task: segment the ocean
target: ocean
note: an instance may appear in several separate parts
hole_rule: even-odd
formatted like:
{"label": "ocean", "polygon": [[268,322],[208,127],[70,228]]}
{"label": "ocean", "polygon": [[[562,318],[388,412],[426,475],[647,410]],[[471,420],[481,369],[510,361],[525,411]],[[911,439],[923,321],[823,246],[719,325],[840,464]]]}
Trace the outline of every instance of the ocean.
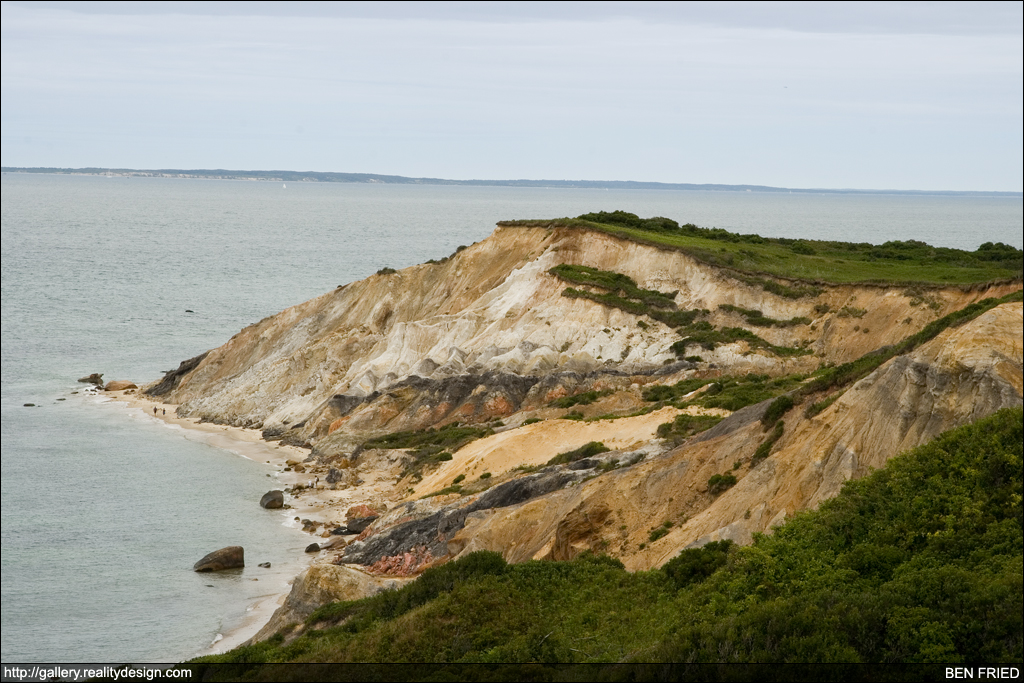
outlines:
{"label": "ocean", "polygon": [[[488,237],[498,219],[571,217],[585,212],[618,209],[766,236],[875,242],[912,239],[970,250],[989,240],[1022,247],[1022,199],[1001,197],[654,191],[263,182],[55,175],[2,174],[2,188],[2,594],[2,662],[174,662],[193,656],[242,623],[255,601],[279,591],[306,562],[301,549],[309,542],[284,512],[259,509],[258,498],[273,485],[271,467],[183,436],[183,431],[85,390],[75,379],[96,371],[111,379],[149,382],[184,359],[221,344],[249,323],[385,267],[399,268],[452,254],[456,248]],[[228,574],[195,574],[190,567],[205,553],[228,544],[246,547],[246,570]],[[255,566],[269,560],[271,571]]]}

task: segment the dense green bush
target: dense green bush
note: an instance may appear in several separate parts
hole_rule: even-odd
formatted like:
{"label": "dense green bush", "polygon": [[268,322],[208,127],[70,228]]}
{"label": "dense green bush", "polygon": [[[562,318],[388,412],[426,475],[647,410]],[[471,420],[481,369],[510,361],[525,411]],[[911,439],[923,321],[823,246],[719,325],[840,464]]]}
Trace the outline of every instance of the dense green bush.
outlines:
{"label": "dense green bush", "polygon": [[579,448],[557,455],[546,464],[551,465],[564,464],[591,457],[611,450],[602,443],[603,442],[590,442]]}
{"label": "dense green bush", "polygon": [[731,540],[723,540],[708,543],[700,548],[685,549],[677,556],[664,565],[662,569],[675,587],[681,589],[693,583],[703,580],[725,565],[729,553],[735,547]]}

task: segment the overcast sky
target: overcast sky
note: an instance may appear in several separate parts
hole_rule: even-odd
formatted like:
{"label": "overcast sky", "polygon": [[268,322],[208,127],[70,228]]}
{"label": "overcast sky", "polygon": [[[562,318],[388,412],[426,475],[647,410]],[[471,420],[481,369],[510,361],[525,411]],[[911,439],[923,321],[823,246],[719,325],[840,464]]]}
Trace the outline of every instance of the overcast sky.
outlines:
{"label": "overcast sky", "polygon": [[770,185],[787,187],[1021,191],[1024,187],[1023,3],[668,4],[664,3],[349,3],[2,3],[2,165],[10,166],[272,169],[360,172],[448,178],[629,180]]}

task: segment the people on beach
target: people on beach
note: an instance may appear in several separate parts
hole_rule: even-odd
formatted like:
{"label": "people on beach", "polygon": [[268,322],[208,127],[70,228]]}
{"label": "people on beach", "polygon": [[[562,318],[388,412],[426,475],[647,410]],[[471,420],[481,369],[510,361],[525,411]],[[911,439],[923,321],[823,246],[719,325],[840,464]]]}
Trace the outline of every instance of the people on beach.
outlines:
{"label": "people on beach", "polygon": [[157,407],[154,406],[153,411],[154,415],[156,415],[158,410]]}

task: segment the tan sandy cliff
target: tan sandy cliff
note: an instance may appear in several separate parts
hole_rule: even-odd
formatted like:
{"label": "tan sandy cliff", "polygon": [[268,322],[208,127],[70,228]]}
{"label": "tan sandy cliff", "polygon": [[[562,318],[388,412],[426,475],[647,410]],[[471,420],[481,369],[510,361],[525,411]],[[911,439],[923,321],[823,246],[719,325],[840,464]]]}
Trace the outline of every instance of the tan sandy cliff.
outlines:
{"label": "tan sandy cliff", "polygon": [[[837,493],[843,482],[883,466],[889,458],[944,431],[1022,402],[1022,304],[1001,305],[878,367],[812,417],[807,407],[827,396],[807,396],[783,416],[783,433],[764,460],[752,458],[768,435],[761,419],[769,401],[733,412],[687,407],[686,412],[724,415],[716,427],[680,443],[658,437],[658,429],[682,410],[645,401],[644,390],[656,385],[755,373],[777,377],[847,362],[902,340],[932,321],[971,303],[1020,289],[1020,283],[928,290],[926,299],[904,288],[867,285],[820,286],[818,294],[786,299],[686,255],[582,229],[500,227],[489,238],[442,261],[371,276],[269,317],[145,389],[186,417],[263,430],[264,437],[310,448],[301,476],[321,479],[324,525],[343,524],[351,505],[370,503],[380,516],[321,555],[321,564],[340,563],[333,569],[315,568],[300,581],[274,626],[303,618],[310,605],[348,594],[378,590],[381,581],[342,571],[342,565],[408,573],[480,548],[500,551],[509,561],[570,558],[585,550],[612,554],[634,570],[657,567],[688,546],[726,537],[740,543]],[[681,333],[646,316],[563,294],[567,284],[548,271],[561,264],[583,265],[627,275],[643,288],[673,293],[678,310],[702,309],[715,328],[745,327],[773,345],[806,351],[782,356],[741,341],[693,351],[701,360],[680,360],[670,348]],[[363,448],[366,440],[383,434],[440,427],[456,422],[491,430],[445,458],[417,464],[409,451]],[[755,309],[772,319],[808,318],[809,323],[759,328],[721,305]],[[554,456],[599,441],[609,450],[571,463],[547,465]],[[737,482],[725,491],[708,490],[711,476],[730,474]],[[567,408],[551,402],[592,391],[591,399]]]}

